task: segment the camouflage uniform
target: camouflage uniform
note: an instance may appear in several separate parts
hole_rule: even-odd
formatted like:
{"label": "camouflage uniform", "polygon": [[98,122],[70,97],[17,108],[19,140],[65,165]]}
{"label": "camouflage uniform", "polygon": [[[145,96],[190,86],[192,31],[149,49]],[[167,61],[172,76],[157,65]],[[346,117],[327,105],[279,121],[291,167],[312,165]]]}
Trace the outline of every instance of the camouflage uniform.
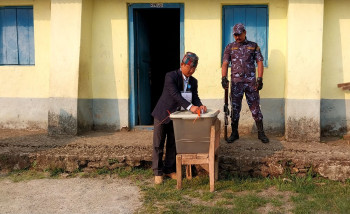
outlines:
{"label": "camouflage uniform", "polygon": [[243,43],[235,42],[228,44],[225,49],[224,54],[223,60],[227,62],[231,62],[231,86],[232,108],[232,121],[237,121],[239,120],[242,103],[243,95],[245,93],[248,105],[255,121],[261,121],[263,118],[260,108],[260,101],[259,92],[255,90],[256,80],[255,73],[256,75],[255,61],[263,61],[263,57],[259,47],[256,43],[249,41],[246,39]]}

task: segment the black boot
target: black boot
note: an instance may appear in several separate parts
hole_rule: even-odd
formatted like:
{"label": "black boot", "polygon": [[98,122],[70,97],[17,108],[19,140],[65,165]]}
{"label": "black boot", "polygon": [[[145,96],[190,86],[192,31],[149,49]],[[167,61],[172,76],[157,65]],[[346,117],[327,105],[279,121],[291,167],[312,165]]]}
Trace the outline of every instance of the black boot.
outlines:
{"label": "black boot", "polygon": [[269,141],[269,139],[267,137],[264,132],[263,126],[263,122],[262,120],[260,121],[256,121],[256,125],[258,130],[258,139],[259,139],[264,143],[268,143]]}
{"label": "black boot", "polygon": [[238,126],[238,120],[236,121],[232,121],[231,125],[232,129],[232,131],[231,135],[227,140],[228,143],[232,143],[236,140],[239,139]]}

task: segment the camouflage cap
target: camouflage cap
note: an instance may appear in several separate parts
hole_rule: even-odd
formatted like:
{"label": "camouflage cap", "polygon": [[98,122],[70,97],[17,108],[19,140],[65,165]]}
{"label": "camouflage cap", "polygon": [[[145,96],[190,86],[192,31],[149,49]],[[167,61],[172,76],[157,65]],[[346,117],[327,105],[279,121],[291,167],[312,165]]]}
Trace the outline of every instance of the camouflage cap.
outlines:
{"label": "camouflage cap", "polygon": [[236,24],[233,28],[233,34],[240,34],[245,31],[245,26],[241,23]]}
{"label": "camouflage cap", "polygon": [[187,65],[190,65],[192,67],[197,67],[198,61],[199,60],[198,56],[194,53],[190,52],[186,52],[186,53],[183,58],[182,60],[182,64],[183,63]]}

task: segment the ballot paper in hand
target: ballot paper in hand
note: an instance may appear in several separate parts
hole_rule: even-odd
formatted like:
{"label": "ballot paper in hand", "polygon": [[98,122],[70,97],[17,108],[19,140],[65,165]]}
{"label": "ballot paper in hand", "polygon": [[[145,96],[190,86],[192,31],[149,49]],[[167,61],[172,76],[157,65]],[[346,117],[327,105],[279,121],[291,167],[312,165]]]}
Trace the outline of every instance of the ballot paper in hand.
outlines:
{"label": "ballot paper in hand", "polygon": [[[192,92],[184,92],[182,91],[181,93],[182,97],[188,101],[188,102],[192,103]],[[185,110],[182,106],[181,109],[181,110]]]}

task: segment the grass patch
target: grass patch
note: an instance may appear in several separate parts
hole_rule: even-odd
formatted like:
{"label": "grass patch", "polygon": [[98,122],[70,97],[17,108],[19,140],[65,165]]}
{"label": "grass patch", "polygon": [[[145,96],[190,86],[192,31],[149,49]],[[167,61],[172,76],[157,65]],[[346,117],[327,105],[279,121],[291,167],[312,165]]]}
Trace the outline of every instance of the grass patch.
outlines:
{"label": "grass patch", "polygon": [[144,206],[138,213],[258,213],[262,212],[271,213],[347,213],[350,208],[350,182],[335,182],[320,178],[311,173],[304,177],[299,177],[292,175],[287,175],[277,178],[263,178],[241,177],[233,175],[227,176],[216,182],[216,190],[213,194],[209,192],[209,180],[207,176],[200,177],[196,177],[191,180],[183,179],[183,190],[176,190],[176,181],[172,180],[166,180],[163,184],[159,185],[149,184],[141,186],[142,191],[144,194]]}
{"label": "grass patch", "polygon": [[52,168],[48,169],[45,171],[49,172],[51,177],[57,178],[60,174],[64,173],[64,169],[60,168]]}
{"label": "grass patch", "polygon": [[127,178],[131,179],[137,184],[144,180],[145,179],[149,179],[154,176],[151,169],[146,169],[135,167],[122,167],[111,170],[105,167],[104,168],[96,169],[95,171],[91,172],[84,172],[80,169],[75,170],[74,172],[69,174],[69,177],[73,177],[92,178],[98,178],[98,177],[107,175],[110,176],[117,176],[120,178]]}
{"label": "grass patch", "polygon": [[295,209],[295,213],[305,213],[305,211],[312,212],[317,212],[340,213],[347,213],[350,209],[350,188],[349,184],[345,183],[330,181],[324,181],[325,184],[316,188],[312,191],[310,191],[306,194],[302,194],[298,197],[294,197],[293,200],[296,205]]}
{"label": "grass patch", "polygon": [[108,169],[104,167],[105,168],[99,169],[97,169],[96,172],[98,175],[110,174],[110,170],[108,170]]}
{"label": "grass patch", "polygon": [[149,179],[153,177],[153,173],[151,169],[135,168],[137,167],[131,168],[133,167],[124,167],[122,168],[117,168],[113,170],[113,174],[117,174],[120,178],[130,178],[134,180],[135,181],[141,181],[144,179]]}
{"label": "grass patch", "polygon": [[284,203],[280,200],[276,198],[273,198],[268,201],[275,207],[281,207],[283,204]]}
{"label": "grass patch", "polygon": [[248,195],[237,197],[235,198],[234,202],[235,208],[233,209],[235,213],[254,213],[255,210],[267,204],[268,202],[268,200],[253,194],[254,193],[251,193]]}
{"label": "grass patch", "polygon": [[29,181],[27,180],[42,179],[50,177],[48,176],[50,175],[46,172],[40,172],[32,170],[15,170],[5,175],[7,176],[0,177],[0,180],[5,178],[10,180],[14,182]]}

